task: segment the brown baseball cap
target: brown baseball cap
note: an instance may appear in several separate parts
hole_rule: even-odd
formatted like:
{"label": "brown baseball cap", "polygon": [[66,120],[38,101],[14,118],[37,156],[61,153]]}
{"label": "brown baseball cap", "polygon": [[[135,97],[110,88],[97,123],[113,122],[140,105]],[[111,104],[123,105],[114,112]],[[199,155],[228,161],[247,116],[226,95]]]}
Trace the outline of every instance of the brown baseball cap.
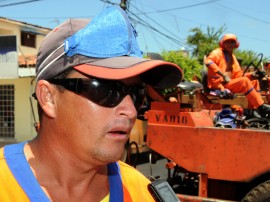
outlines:
{"label": "brown baseball cap", "polygon": [[38,80],[44,79],[45,80],[51,79],[71,68],[73,68],[82,73],[95,77],[104,79],[117,80],[139,75],[141,76],[142,80],[156,88],[167,88],[175,86],[183,79],[183,73],[180,67],[175,64],[161,60],[142,59],[142,54],[136,40],[137,33],[130,22],[126,13],[119,6],[112,6],[105,9],[98,15],[90,21],[85,19],[69,19],[51,31],[44,39],[38,51],[36,71]]}

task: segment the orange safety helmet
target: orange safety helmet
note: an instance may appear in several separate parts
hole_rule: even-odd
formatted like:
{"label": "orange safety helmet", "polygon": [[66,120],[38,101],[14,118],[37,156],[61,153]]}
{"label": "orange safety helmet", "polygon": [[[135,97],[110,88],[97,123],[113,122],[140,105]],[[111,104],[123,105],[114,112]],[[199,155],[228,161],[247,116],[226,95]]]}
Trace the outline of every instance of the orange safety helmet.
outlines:
{"label": "orange safety helmet", "polygon": [[231,34],[225,34],[221,39],[219,43],[219,45],[222,49],[223,47],[223,43],[227,40],[233,40],[237,43],[236,44],[235,48],[238,48],[240,44],[236,36],[237,35]]}

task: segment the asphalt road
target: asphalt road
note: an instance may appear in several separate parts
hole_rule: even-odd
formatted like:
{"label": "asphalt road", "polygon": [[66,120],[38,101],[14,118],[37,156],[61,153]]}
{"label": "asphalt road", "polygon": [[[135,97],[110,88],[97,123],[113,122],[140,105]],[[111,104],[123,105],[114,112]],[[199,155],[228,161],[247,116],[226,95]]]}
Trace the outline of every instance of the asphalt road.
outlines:
{"label": "asphalt road", "polygon": [[159,159],[155,164],[145,163],[140,164],[136,166],[136,170],[137,169],[148,178],[154,177],[155,178],[160,178],[167,179],[168,175],[168,172],[165,166],[165,165],[167,162],[167,160],[165,159]]}

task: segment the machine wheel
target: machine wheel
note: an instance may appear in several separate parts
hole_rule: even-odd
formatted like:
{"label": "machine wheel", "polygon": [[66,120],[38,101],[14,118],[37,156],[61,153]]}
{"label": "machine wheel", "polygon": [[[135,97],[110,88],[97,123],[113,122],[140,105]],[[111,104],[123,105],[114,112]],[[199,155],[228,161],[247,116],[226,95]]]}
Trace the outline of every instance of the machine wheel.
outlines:
{"label": "machine wheel", "polygon": [[268,119],[264,118],[251,118],[253,119],[249,119],[246,121],[248,124],[247,128],[253,129],[268,130],[270,129],[270,123]]}
{"label": "machine wheel", "polygon": [[242,200],[242,202],[269,202],[270,200],[270,180],[269,180],[260,184],[251,190]]}

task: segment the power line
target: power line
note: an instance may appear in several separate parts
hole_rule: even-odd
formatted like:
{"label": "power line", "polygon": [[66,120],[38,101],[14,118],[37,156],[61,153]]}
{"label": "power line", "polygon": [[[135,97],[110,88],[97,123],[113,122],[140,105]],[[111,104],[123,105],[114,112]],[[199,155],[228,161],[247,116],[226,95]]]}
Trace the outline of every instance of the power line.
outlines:
{"label": "power line", "polygon": [[218,3],[215,3],[218,5],[223,8],[236,13],[249,18],[259,22],[264,23],[269,25],[270,23],[269,21],[265,21],[254,17],[252,16],[239,11],[240,10],[236,10],[232,8],[228,7]]}
{"label": "power line", "polygon": [[185,6],[174,8],[162,10],[155,11],[151,12],[143,13],[137,13],[137,15],[144,14],[150,14],[157,13],[166,12],[174,10],[179,10],[189,8],[203,5],[219,1],[221,0],[210,0],[212,1],[208,1],[195,4]]}
{"label": "power line", "polygon": [[118,3],[114,3],[108,0],[99,0],[105,3],[107,3],[113,5],[120,5]]}
{"label": "power line", "polygon": [[[146,21],[141,18],[136,14],[131,11],[128,6],[127,10],[127,13],[132,15],[133,16],[129,16],[132,21],[138,23],[136,24],[140,24],[144,27],[156,32],[157,33],[173,42],[174,43],[178,45],[182,45],[183,47],[187,48],[185,43],[180,41],[178,38],[178,36],[176,36],[171,32],[170,32],[164,27],[157,22],[153,20],[153,19],[148,16],[145,16],[152,21],[160,27],[167,31],[168,32],[172,35],[174,35],[175,36],[170,36],[161,31],[157,28],[156,28],[151,25]],[[100,0],[103,2],[108,3],[114,5],[116,4],[108,0]],[[132,7],[137,10],[139,9],[136,7]],[[130,3],[129,1],[129,5],[130,7]],[[144,15],[146,15],[145,12]],[[214,0],[216,1],[218,0]]]}
{"label": "power line", "polygon": [[40,1],[43,1],[41,0],[29,0],[27,1],[19,2],[6,4],[2,5],[0,5],[0,7],[5,7],[17,5],[29,3]]}
{"label": "power line", "polygon": [[0,3],[7,1],[11,1],[9,0],[0,0]]}
{"label": "power line", "polygon": [[[130,12],[129,13],[133,15],[129,17],[131,18],[131,20],[135,21],[139,24],[143,25],[144,27],[154,31],[159,34],[170,40],[175,43],[183,46],[186,47],[186,45],[178,39],[177,40],[177,35],[175,39],[174,37],[168,35],[163,32],[162,32],[157,28],[154,27],[146,22],[141,18],[135,15],[134,13]],[[162,27],[161,24],[160,26]]]}
{"label": "power line", "polygon": [[[138,19],[137,23],[141,24],[146,27],[164,36],[168,39],[169,39],[175,43],[176,43],[185,47],[186,49],[186,44],[180,40],[178,36],[171,32],[165,27],[150,17],[145,14],[146,19],[150,20],[156,24],[159,28],[156,28],[152,25],[138,16],[134,13],[129,10],[128,13],[132,14],[132,16],[136,19]],[[167,33],[168,32],[171,36],[168,35],[161,31],[160,32],[160,28],[164,29]],[[138,8],[137,8],[132,5],[135,10],[138,10]]]}
{"label": "power line", "polygon": [[[30,17],[25,17],[15,16],[17,17],[12,17],[12,19],[45,19],[43,20],[50,19],[56,19],[54,18],[63,19],[67,19],[72,17],[69,16],[58,16],[52,17],[54,16],[50,17],[34,17],[28,16]],[[91,16],[90,15],[86,16],[75,16],[71,18],[91,18],[95,16],[96,15]]]}
{"label": "power line", "polygon": [[[165,9],[167,8],[160,5],[159,4],[159,8],[164,8],[162,9],[154,10],[153,7],[150,11],[152,10],[152,12],[147,12],[147,9],[138,8],[141,6],[135,4],[136,0],[129,0],[128,3],[129,3],[127,11],[131,16],[132,20],[138,24],[142,29],[146,29],[152,36],[150,37],[156,40],[155,44],[156,43],[161,45],[166,43],[174,45],[174,44],[183,46],[186,48],[188,46],[184,40],[184,38],[180,38],[177,31],[173,32],[174,28],[168,28],[169,22],[169,20],[167,21],[168,23],[161,23],[161,21],[156,21],[155,18],[151,18],[148,14],[157,13],[164,13],[174,16],[170,11],[182,9],[186,9],[211,3],[219,7],[219,9],[226,9],[226,11],[231,13],[244,16],[246,18],[250,18],[259,22],[269,25],[270,23],[266,21],[252,16],[238,10],[237,11],[218,2],[219,0],[212,0],[206,1],[199,3],[194,3],[190,5],[182,6],[177,6],[174,8]],[[42,0],[0,0],[0,7],[16,5],[36,2]],[[16,17],[14,18],[27,19],[25,18],[32,19],[41,19],[68,18],[71,16],[63,17]],[[111,0],[99,0],[105,4],[119,5],[120,1],[117,3],[115,3]],[[86,18],[90,18],[94,16],[73,16],[75,17]],[[208,24],[196,22],[204,26],[211,26],[208,21]],[[252,37],[253,40],[257,40],[263,42],[269,42],[261,39],[256,39]],[[243,37],[252,39],[250,37],[242,34]],[[189,18],[185,21],[190,21],[194,18]],[[151,8],[151,6],[149,5],[144,8]],[[181,17],[183,20],[184,18],[182,15]],[[154,38],[158,36],[160,38]],[[172,5],[171,3],[167,5]]]}

